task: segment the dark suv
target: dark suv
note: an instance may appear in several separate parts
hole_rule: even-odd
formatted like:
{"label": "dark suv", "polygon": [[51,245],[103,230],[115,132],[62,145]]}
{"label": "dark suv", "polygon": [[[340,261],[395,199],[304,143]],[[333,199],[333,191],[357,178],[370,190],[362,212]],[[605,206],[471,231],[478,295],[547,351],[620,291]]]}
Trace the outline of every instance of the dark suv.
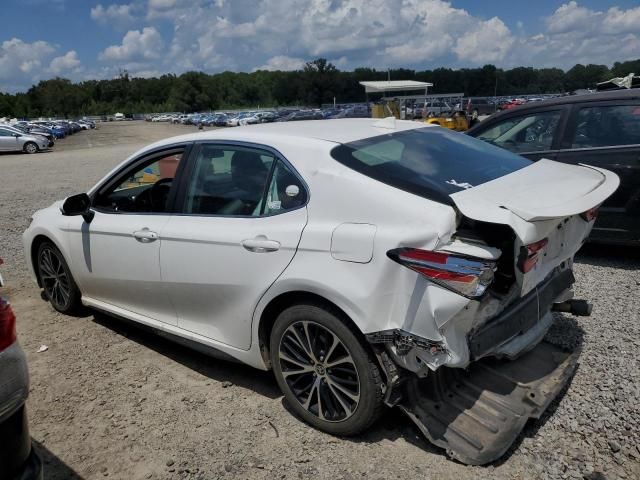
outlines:
{"label": "dark suv", "polygon": [[473,120],[477,119],[479,115],[489,115],[493,114],[496,110],[496,105],[490,102],[486,99],[474,98],[464,98],[461,104],[463,109]]}
{"label": "dark suv", "polygon": [[591,236],[591,240],[620,244],[640,244],[640,88],[555,98],[550,100],[523,105],[497,114],[470,129],[468,134],[526,157],[534,161],[543,158],[574,164],[581,163],[611,170],[620,177],[620,187],[602,206]]}

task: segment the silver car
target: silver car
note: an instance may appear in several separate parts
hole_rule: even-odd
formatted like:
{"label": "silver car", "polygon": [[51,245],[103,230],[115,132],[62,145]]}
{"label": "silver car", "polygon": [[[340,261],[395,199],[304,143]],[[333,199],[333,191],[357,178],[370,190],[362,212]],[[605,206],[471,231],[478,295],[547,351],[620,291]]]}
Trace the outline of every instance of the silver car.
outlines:
{"label": "silver car", "polygon": [[47,138],[39,135],[33,135],[21,133],[14,129],[0,126],[0,151],[23,151],[31,154],[48,148],[49,142]]}

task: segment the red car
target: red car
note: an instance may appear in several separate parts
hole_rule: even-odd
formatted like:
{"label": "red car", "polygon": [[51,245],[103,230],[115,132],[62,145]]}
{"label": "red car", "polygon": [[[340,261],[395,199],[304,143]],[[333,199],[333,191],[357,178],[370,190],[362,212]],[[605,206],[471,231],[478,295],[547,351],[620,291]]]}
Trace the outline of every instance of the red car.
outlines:
{"label": "red car", "polygon": [[523,105],[525,102],[521,100],[514,99],[509,102],[502,104],[500,107],[501,110],[505,110],[513,108],[520,105]]}

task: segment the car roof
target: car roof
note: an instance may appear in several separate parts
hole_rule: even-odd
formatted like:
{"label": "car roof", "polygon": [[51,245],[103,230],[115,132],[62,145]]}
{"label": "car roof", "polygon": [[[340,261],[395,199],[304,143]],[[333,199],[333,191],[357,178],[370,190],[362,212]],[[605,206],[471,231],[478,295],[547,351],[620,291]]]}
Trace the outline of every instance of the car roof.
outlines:
{"label": "car roof", "polygon": [[[496,119],[522,113],[532,109],[539,109],[547,107],[586,103],[613,100],[619,100],[640,99],[640,89],[626,89],[622,90],[617,90],[602,92],[577,95],[569,95],[533,102],[527,103],[496,113],[490,117],[492,122]],[[472,134],[477,130],[482,129],[485,123],[481,122],[476,125],[466,132]]]}
{"label": "car roof", "polygon": [[292,122],[281,122],[261,124],[234,129],[216,129],[169,138],[151,145],[143,150],[156,148],[181,142],[215,140],[224,140],[252,142],[274,146],[281,141],[290,141],[294,139],[304,139],[317,140],[334,143],[346,143],[400,131],[421,128],[434,128],[420,122],[395,120],[395,128],[389,128],[381,125],[381,119],[359,118],[346,118],[344,119],[315,120]]}

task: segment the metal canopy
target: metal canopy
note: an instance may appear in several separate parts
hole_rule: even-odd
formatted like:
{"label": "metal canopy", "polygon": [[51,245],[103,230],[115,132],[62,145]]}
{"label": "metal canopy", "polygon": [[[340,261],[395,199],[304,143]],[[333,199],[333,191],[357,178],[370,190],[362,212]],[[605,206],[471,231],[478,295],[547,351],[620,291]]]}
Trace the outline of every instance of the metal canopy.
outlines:
{"label": "metal canopy", "polygon": [[359,82],[365,89],[365,93],[382,93],[396,91],[421,90],[426,91],[428,87],[433,87],[432,83],[414,81],[410,80],[395,80],[391,81],[367,81]]}

